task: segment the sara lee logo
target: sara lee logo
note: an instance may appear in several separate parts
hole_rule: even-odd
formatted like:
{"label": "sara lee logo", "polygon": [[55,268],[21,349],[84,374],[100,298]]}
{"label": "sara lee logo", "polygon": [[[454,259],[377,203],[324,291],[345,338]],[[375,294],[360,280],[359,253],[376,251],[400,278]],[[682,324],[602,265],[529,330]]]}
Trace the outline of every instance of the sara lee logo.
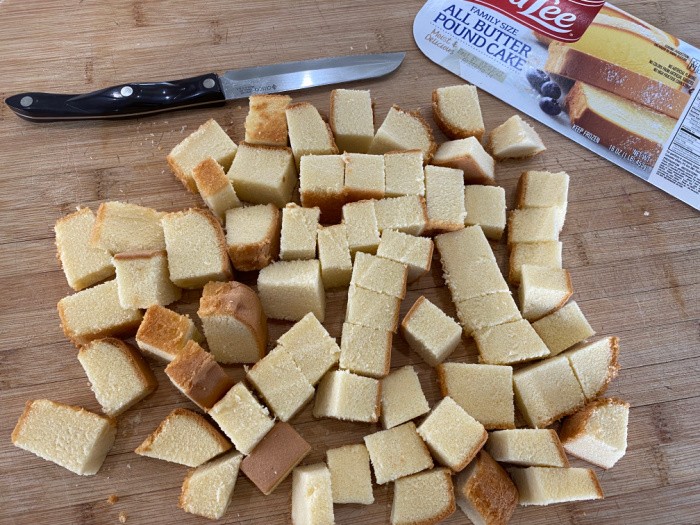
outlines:
{"label": "sara lee logo", "polygon": [[474,3],[484,5],[502,13],[528,27],[553,39],[565,42],[574,42],[580,39],[601,8],[605,4],[605,0],[470,0]]}

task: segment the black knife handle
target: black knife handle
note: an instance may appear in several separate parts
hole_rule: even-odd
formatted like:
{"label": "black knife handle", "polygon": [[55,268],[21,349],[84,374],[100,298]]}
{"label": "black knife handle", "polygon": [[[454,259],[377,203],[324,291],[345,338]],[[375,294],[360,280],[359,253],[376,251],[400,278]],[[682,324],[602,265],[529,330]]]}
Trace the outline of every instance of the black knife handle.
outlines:
{"label": "black knife handle", "polygon": [[115,86],[85,94],[20,93],[4,100],[8,106],[21,117],[30,121],[43,122],[71,120],[128,118],[197,106],[208,106],[221,105],[226,101],[218,75],[210,73],[205,75],[178,80],[162,82],[130,83]]}

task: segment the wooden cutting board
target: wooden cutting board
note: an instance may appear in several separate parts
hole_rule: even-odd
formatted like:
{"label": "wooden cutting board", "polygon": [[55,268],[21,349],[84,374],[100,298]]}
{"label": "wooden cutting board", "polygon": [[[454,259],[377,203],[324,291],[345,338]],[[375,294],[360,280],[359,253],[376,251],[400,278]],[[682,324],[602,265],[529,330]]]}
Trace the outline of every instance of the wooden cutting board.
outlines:
{"label": "wooden cutting board", "polygon": [[[0,524],[46,523],[65,524],[118,523],[119,513],[125,513],[129,524],[206,523],[177,509],[177,501],[186,468],[137,456],[132,451],[176,405],[194,408],[170,384],[160,366],[154,365],[160,386],[156,393],[120,418],[117,441],[98,476],[81,477],[11,446],[10,434],[26,400],[45,397],[99,411],[73,348],[60,331],[55,302],[71,292],[55,259],[53,222],[79,205],[95,208],[105,200],[123,200],[170,211],[203,204],[185,191],[169,171],[164,158],[171,148],[210,116],[218,120],[238,143],[242,139],[246,105],[244,101],[221,109],[189,111],[131,121],[35,125],[17,119],[4,105],[0,105],[0,402]],[[596,469],[607,498],[603,501],[516,510],[512,524],[700,523],[700,213],[536,123],[549,150],[531,161],[499,163],[496,175],[512,204],[517,177],[526,169],[566,171],[571,175],[570,209],[563,235],[565,267],[571,271],[577,301],[600,336],[617,334],[621,339],[621,373],[608,392],[632,403],[628,453],[610,472]],[[460,81],[429,61],[414,46],[411,27],[421,1],[351,2],[184,2],[50,0],[39,2],[0,0],[0,97],[27,90],[81,92],[128,81],[171,79],[224,69],[343,54],[407,51],[405,63],[393,77],[354,85],[372,91],[379,123],[393,103],[429,114],[432,89]],[[291,479],[266,498],[242,475],[224,523],[289,524]],[[696,45],[700,13],[694,0],[625,2],[618,5]],[[322,461],[328,448],[356,442],[379,427],[328,420],[315,421],[308,406],[292,423],[314,447],[306,463]],[[335,506],[338,524],[388,524],[392,487],[376,487],[374,506]],[[422,293],[454,316],[437,257],[431,274],[411,285],[402,307],[402,315]],[[396,336],[391,367],[415,364],[431,405],[439,399],[435,374]],[[328,292],[327,330],[339,337],[347,293]],[[487,128],[491,130],[514,112],[506,104],[480,93]],[[328,112],[327,88],[294,95]],[[474,342],[466,339],[450,360],[475,362]],[[176,309],[194,313],[198,293],[192,292]],[[271,322],[271,341],[291,324]],[[503,269],[507,258],[502,242],[494,247]],[[446,523],[469,523],[459,509]],[[241,368],[229,368],[232,377],[241,378]],[[110,506],[106,498],[114,494],[120,501]],[[241,276],[242,281],[254,283],[254,276]]]}

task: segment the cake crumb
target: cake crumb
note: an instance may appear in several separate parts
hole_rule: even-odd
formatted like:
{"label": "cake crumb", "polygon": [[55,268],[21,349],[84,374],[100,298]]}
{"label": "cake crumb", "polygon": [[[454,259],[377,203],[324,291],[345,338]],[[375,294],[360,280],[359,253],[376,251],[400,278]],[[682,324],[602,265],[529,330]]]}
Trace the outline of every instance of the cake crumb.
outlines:
{"label": "cake crumb", "polygon": [[118,496],[113,494],[108,497],[107,502],[108,504],[113,505],[119,501],[119,497]]}
{"label": "cake crumb", "polygon": [[122,524],[127,522],[128,516],[125,511],[121,511],[118,518],[120,523],[122,523]]}
{"label": "cake crumb", "polygon": [[644,210],[643,215],[646,217],[650,216],[650,212],[649,211],[645,211]]}

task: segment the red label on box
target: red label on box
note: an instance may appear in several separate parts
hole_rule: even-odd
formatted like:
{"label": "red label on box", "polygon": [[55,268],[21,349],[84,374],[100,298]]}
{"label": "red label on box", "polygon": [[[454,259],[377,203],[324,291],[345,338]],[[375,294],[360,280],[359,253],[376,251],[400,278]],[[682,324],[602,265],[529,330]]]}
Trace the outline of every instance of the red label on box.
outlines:
{"label": "red label on box", "polygon": [[505,15],[539,33],[561,42],[575,42],[579,40],[604,4],[606,0],[471,0],[475,3],[481,4],[498,11]]}

